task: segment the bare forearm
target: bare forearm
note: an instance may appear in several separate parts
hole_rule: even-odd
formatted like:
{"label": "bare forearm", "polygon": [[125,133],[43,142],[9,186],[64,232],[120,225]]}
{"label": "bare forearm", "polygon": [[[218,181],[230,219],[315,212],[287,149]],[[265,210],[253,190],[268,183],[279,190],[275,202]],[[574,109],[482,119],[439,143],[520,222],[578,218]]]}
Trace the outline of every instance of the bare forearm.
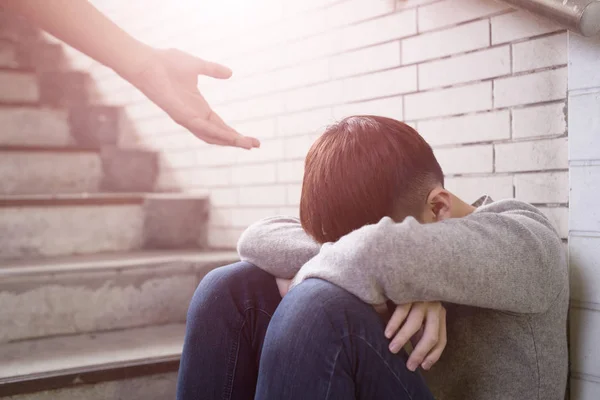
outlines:
{"label": "bare forearm", "polygon": [[127,76],[136,72],[136,67],[149,52],[149,48],[128,34],[104,15],[86,0],[0,0],[0,5],[9,11],[20,14],[59,39],[101,63],[113,69],[122,75]]}

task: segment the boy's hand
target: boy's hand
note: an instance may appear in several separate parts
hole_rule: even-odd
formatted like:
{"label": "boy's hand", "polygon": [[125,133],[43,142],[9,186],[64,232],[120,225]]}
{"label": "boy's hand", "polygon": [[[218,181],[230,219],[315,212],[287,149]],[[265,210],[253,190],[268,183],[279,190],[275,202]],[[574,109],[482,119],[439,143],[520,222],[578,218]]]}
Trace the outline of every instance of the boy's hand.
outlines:
{"label": "boy's hand", "polygon": [[389,346],[390,352],[397,353],[412,338],[416,343],[407,363],[407,368],[412,371],[416,370],[420,364],[424,370],[429,370],[434,363],[438,361],[447,343],[446,318],[446,311],[440,302],[418,302],[397,306],[388,323],[385,330],[385,336],[392,340]]}
{"label": "boy's hand", "polygon": [[291,279],[276,278],[276,283],[279,290],[279,292],[282,298],[286,295],[288,291],[292,281]]}

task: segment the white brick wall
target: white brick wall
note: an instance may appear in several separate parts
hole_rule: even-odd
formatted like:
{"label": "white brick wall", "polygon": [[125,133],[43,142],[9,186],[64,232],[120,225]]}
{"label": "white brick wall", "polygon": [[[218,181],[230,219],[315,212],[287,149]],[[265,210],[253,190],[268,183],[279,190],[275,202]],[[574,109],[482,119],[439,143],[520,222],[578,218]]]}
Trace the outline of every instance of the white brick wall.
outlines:
{"label": "white brick wall", "polygon": [[568,124],[569,128],[570,196],[569,223],[569,249],[571,273],[572,303],[570,328],[571,336],[571,356],[572,370],[571,393],[572,398],[578,400],[590,400],[598,397],[600,390],[600,341],[600,297],[598,288],[600,284],[600,214],[594,200],[600,191],[600,114],[600,39],[586,39],[569,33],[569,48],[568,55],[569,75]]}
{"label": "white brick wall", "polygon": [[[447,187],[471,202],[485,192],[495,198],[518,197],[545,207],[563,207],[549,212],[562,222],[566,201],[566,122],[564,118],[567,55],[566,34],[556,26],[492,0],[306,0],[254,0],[251,5],[241,1],[235,13],[219,2],[163,4],[155,9],[136,7],[137,1],[126,6],[116,0],[94,1],[128,31],[154,45],[178,47],[225,63],[234,69],[234,77],[228,81],[200,80],[200,88],[217,111],[240,132],[261,138],[262,148],[253,151],[206,146],[172,122],[111,71],[88,60],[76,59],[77,65],[88,66],[108,102],[125,102],[138,136],[131,140],[132,145],[161,150],[163,169],[158,189],[181,188],[210,196],[214,213],[209,243],[218,247],[233,247],[243,226],[270,211],[297,214],[305,153],[325,127],[346,116],[358,114],[378,114],[402,120],[417,128],[433,147],[447,174]],[[590,135],[586,143],[595,144],[595,137]],[[185,15],[174,23],[169,22],[177,15]],[[161,25],[160,35],[155,30],[156,23]],[[585,53],[585,45],[578,46],[579,52]],[[189,35],[201,31],[211,35]]]}

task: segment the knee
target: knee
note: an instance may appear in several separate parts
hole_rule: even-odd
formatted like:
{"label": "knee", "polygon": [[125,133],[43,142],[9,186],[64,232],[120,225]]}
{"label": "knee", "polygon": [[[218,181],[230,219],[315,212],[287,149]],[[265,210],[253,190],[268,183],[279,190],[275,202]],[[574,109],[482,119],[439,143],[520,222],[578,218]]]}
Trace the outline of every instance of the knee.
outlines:
{"label": "knee", "polygon": [[284,297],[273,317],[273,325],[287,331],[308,328],[316,330],[331,329],[344,329],[350,319],[363,318],[364,315],[376,314],[373,308],[346,290],[327,281],[319,279],[308,279],[297,286]]}
{"label": "knee", "polygon": [[265,283],[268,279],[273,280],[271,276],[248,262],[238,262],[230,265],[217,268],[209,272],[200,282],[192,298],[188,312],[188,321],[193,321],[201,314],[207,310],[213,313],[219,308],[230,305],[235,301],[236,294],[244,292],[252,291],[254,287]]}

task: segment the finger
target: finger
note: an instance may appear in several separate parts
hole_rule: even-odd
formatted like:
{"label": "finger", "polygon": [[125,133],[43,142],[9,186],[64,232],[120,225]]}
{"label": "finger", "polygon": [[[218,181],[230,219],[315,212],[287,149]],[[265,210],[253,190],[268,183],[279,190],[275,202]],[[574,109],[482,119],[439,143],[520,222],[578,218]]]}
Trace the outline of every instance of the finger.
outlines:
{"label": "finger", "polygon": [[244,136],[240,134],[222,120],[220,116],[213,111],[208,119],[222,127],[228,129],[230,129],[238,134],[240,143],[243,143],[242,147],[236,144],[236,146],[246,148],[247,145],[250,148],[260,148],[260,141],[256,138],[251,137],[247,136]]}
{"label": "finger", "polygon": [[439,338],[438,342],[434,348],[430,351],[421,365],[423,369],[428,370],[438,361],[446,346],[447,342],[446,316],[446,310],[442,307],[440,322]]}
{"label": "finger", "polygon": [[232,70],[229,68],[221,64],[209,61],[204,60],[199,58],[195,58],[194,71],[200,75],[204,75],[219,79],[229,79],[232,75]]}
{"label": "finger", "polygon": [[424,307],[423,303],[414,303],[403,326],[390,343],[389,348],[392,353],[397,353],[415,333],[419,330],[423,323],[424,315]]}
{"label": "finger", "polygon": [[423,335],[412,352],[407,363],[407,368],[412,371],[415,371],[429,353],[437,344],[439,340],[440,319],[440,315],[439,311],[427,313]]}
{"label": "finger", "polygon": [[412,303],[402,305],[398,305],[394,311],[386,327],[385,332],[385,337],[389,339],[397,332],[404,321],[410,310],[412,305]]}

